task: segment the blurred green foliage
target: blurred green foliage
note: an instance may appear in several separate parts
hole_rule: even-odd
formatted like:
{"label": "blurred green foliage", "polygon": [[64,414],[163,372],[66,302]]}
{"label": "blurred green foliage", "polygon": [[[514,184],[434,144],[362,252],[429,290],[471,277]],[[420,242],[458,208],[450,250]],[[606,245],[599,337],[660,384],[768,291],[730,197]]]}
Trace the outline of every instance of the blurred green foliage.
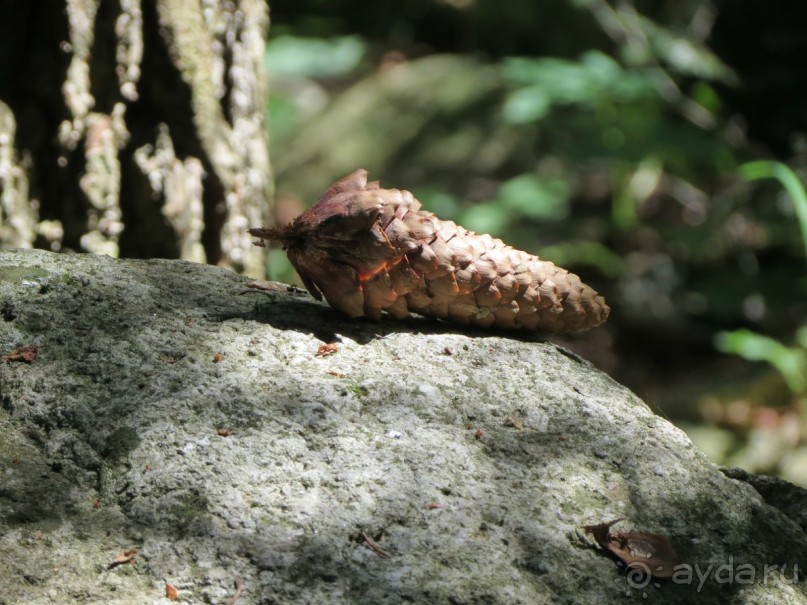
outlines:
{"label": "blurred green foliage", "polygon": [[[807,325],[803,325],[795,331],[795,344],[791,346],[786,343],[744,328],[732,331],[721,331],[714,337],[717,348],[724,352],[738,355],[749,361],[765,361],[779,371],[794,396],[799,399],[803,410],[807,415]],[[772,161],[755,161],[740,166],[740,174],[748,180],[755,180],[771,178],[778,180],[788,193],[797,217],[805,250],[807,253],[807,192],[797,176],[783,163]]]}
{"label": "blurred green foliage", "polygon": [[[795,173],[785,165],[780,162],[768,161],[756,161],[745,164],[740,167],[740,174],[748,180],[755,180],[771,178],[777,179],[785,189],[790,199],[799,223],[803,245],[807,253],[807,192]],[[804,255],[807,263],[807,254]]]}
{"label": "blurred green foliage", "polygon": [[520,57],[505,59],[502,68],[506,79],[517,87],[508,97],[503,107],[505,119],[516,124],[537,121],[550,115],[553,106],[577,105],[582,109],[592,110],[615,103],[631,103],[647,100],[658,102],[658,92],[652,81],[653,74],[641,69],[635,70],[623,69],[617,61],[599,51],[587,51],[576,61],[553,58],[530,58]]}
{"label": "blurred green foliage", "polygon": [[789,346],[777,340],[751,331],[747,329],[740,329],[729,332],[720,332],[716,337],[716,345],[722,351],[739,355],[745,359],[752,361],[763,361],[769,363],[781,373],[791,391],[800,398],[807,394],[807,327],[801,327],[795,334],[797,346]]}
{"label": "blurred green foliage", "polygon": [[298,78],[305,77],[330,78],[345,75],[357,67],[365,52],[365,43],[358,36],[346,36],[327,40],[315,39],[302,39],[289,36],[281,36],[272,39],[267,45],[265,56],[265,69],[274,77],[284,77]]}
{"label": "blurred green foliage", "polygon": [[[280,214],[286,220],[317,199],[332,181],[362,166],[386,186],[410,189],[427,209],[468,228],[492,234],[572,270],[605,294],[614,309],[608,324],[572,346],[675,419],[712,424],[735,454],[755,440],[757,414],[732,421],[732,406],[748,401],[754,410],[773,410],[783,427],[789,404],[803,395],[796,375],[804,369],[800,327],[807,324],[807,278],[804,271],[807,213],[792,185],[807,173],[807,89],[800,71],[807,54],[807,6],[793,4],[784,15],[754,3],[728,6],[713,1],[587,0],[407,0],[397,3],[368,3],[357,0],[272,0],[273,28],[265,57],[270,80],[269,123]],[[765,462],[734,456],[752,470],[786,471],[774,461],[803,449],[804,427],[787,446]],[[270,254],[269,274],[276,279],[294,279],[283,253]],[[784,178],[786,189],[746,181],[765,177]],[[772,363],[786,378],[772,381],[768,370]]]}

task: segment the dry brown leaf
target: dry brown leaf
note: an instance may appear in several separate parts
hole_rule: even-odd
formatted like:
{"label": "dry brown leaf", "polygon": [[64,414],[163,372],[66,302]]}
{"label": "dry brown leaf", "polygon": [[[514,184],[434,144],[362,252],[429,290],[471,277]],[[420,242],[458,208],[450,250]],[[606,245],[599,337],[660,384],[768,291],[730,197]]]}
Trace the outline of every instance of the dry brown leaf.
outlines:
{"label": "dry brown leaf", "polygon": [[368,183],[366,170],[358,170],[333,184],[317,203],[285,227],[273,229],[255,228],[248,231],[257,238],[280,241],[310,294],[350,316],[379,319],[383,311],[401,320],[414,312],[463,324],[496,328],[575,332],[595,327],[606,320],[610,311],[602,296],[580,281],[579,277],[533,255],[515,249],[490,236],[472,232],[421,209],[420,203],[406,190],[382,189],[377,182]]}
{"label": "dry brown leaf", "polygon": [[232,434],[230,430],[226,429],[217,429],[217,431],[216,432],[218,436],[224,437],[228,437]]}
{"label": "dry brown leaf", "polygon": [[345,378],[347,374],[334,370],[327,370],[326,374],[327,373],[334,376],[338,378]]}
{"label": "dry brown leaf", "polygon": [[138,552],[136,549],[132,549],[126,551],[119,555],[114,558],[107,567],[108,571],[119,566],[127,564],[136,564],[135,558]]}
{"label": "dry brown leaf", "polygon": [[219,363],[220,362],[224,359],[224,355],[220,352],[216,352],[213,358],[213,362],[215,363]]}
{"label": "dry brown leaf", "polygon": [[7,362],[17,362],[32,363],[37,358],[38,352],[38,347],[34,345],[25,345],[27,346],[22,346],[9,353],[2,355],[0,358],[1,359]]}
{"label": "dry brown leaf", "polygon": [[319,346],[317,351],[315,355],[317,357],[326,357],[332,355],[338,351],[338,345],[335,343],[327,343]]}
{"label": "dry brown leaf", "polygon": [[623,519],[617,519],[609,522],[586,526],[582,526],[585,532],[592,535],[598,544],[621,560],[629,569],[634,568],[640,569],[657,578],[667,578],[673,575],[675,567],[681,563],[671,542],[666,536],[644,532],[612,532],[609,528]]}
{"label": "dry brown leaf", "polygon": [[171,584],[164,580],[165,584],[165,589],[166,597],[171,601],[178,601],[178,590]]}

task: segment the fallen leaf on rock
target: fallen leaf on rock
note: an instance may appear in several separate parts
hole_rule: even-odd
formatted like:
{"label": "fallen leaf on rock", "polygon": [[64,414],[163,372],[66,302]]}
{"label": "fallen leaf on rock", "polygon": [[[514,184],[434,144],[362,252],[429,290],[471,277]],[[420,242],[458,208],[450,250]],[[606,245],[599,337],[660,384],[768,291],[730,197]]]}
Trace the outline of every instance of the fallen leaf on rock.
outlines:
{"label": "fallen leaf on rock", "polygon": [[213,361],[214,363],[218,363],[223,360],[224,356],[222,353],[218,352],[214,354]]}
{"label": "fallen leaf on rock", "polygon": [[335,343],[329,343],[320,345],[315,355],[317,357],[326,357],[331,355],[338,351],[338,345]]}
{"label": "fallen leaf on rock", "polygon": [[612,532],[609,528],[623,519],[617,519],[606,523],[583,526],[585,532],[592,535],[599,546],[610,552],[626,565],[628,569],[640,569],[657,578],[667,578],[673,576],[674,568],[681,563],[671,542],[666,536],[642,532]]}
{"label": "fallen leaf on rock", "polygon": [[176,588],[171,584],[164,580],[165,584],[165,589],[166,597],[171,601],[176,601],[178,598],[178,592]]}
{"label": "fallen leaf on rock", "polygon": [[338,378],[345,378],[347,374],[334,370],[327,370],[326,374],[327,373],[334,376]]}
{"label": "fallen leaf on rock", "polygon": [[122,565],[129,564],[136,564],[135,558],[138,551],[135,549],[131,549],[126,551],[119,555],[114,558],[107,567],[108,571]]}
{"label": "fallen leaf on rock", "polygon": [[224,437],[228,437],[232,434],[230,430],[224,429],[219,429],[216,431],[218,436]]}
{"label": "fallen leaf on rock", "polygon": [[33,345],[28,345],[19,347],[13,351],[4,355],[1,357],[4,361],[11,362],[17,362],[32,363],[36,358],[38,354],[38,347]]}

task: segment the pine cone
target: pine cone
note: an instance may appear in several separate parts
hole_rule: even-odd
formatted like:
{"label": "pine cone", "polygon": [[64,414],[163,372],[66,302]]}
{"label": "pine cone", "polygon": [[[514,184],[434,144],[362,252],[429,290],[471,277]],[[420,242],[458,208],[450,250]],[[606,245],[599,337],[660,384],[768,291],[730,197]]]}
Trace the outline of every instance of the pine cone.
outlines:
{"label": "pine cone", "polygon": [[441,220],[431,213],[420,209],[420,204],[408,191],[380,188],[378,182],[367,183],[367,171],[361,169],[336,182],[316,204],[285,227],[277,229],[249,229],[250,234],[261,239],[279,240],[310,293],[320,301],[323,293],[329,304],[352,317],[380,318],[382,310],[401,320],[413,312],[462,324],[497,328],[572,332],[593,328],[606,320],[610,311],[602,296],[581,282],[578,276],[530,254],[516,250],[491,236],[468,231],[450,221]]}

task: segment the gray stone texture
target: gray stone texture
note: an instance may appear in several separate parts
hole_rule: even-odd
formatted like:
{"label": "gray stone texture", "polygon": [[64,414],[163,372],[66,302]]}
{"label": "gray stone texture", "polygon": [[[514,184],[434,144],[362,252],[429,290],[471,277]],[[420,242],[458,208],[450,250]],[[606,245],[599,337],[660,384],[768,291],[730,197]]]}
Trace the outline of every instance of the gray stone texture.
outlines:
{"label": "gray stone texture", "polygon": [[[766,483],[765,500],[753,486],[755,478],[733,471],[731,479],[696,450],[686,436],[625,388],[574,355],[537,338],[459,329],[426,319],[372,322],[348,320],[296,290],[255,291],[245,287],[249,280],[224,269],[178,261],[122,261],[100,256],[24,251],[0,252],[0,355],[29,344],[39,348],[34,362],[0,361],[0,604],[166,604],[163,578],[179,589],[179,602],[229,604],[237,576],[244,586],[237,605],[281,603],[696,603],[807,603],[804,491],[792,490],[777,500],[777,483]],[[614,529],[667,535],[686,565],[674,579],[639,581],[582,534],[580,526],[625,517]],[[137,548],[136,563],[106,569],[116,555]],[[337,352],[318,358],[319,346],[335,341]]]}

